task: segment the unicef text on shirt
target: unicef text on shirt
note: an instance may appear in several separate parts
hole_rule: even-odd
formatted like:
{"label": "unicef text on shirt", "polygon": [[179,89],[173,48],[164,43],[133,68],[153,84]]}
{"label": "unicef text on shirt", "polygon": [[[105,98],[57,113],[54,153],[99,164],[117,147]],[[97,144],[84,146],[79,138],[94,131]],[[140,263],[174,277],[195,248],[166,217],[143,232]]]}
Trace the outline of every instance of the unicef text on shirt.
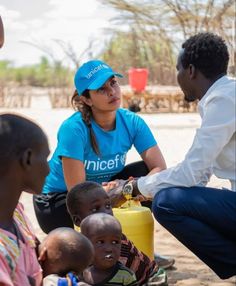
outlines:
{"label": "unicef text on shirt", "polygon": [[99,158],[96,160],[85,160],[85,162],[84,162],[86,170],[91,171],[98,171],[111,170],[119,168],[119,169],[123,167],[125,165],[126,159],[126,153],[124,154],[116,154],[114,159],[110,158],[109,158],[106,160],[100,160]]}
{"label": "unicef text on shirt", "polygon": [[86,77],[88,79],[90,79],[92,76],[94,74],[100,70],[104,68],[107,69],[109,69],[109,67],[103,64],[100,64],[100,65],[96,67],[87,74]]}

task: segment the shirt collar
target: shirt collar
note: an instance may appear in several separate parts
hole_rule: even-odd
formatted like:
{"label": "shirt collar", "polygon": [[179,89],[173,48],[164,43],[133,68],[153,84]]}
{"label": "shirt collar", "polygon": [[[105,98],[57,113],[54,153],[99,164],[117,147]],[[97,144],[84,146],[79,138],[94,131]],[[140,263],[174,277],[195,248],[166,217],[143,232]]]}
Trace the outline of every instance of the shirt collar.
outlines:
{"label": "shirt collar", "polygon": [[202,109],[206,101],[206,100],[208,97],[212,92],[213,91],[219,86],[223,84],[227,81],[227,76],[225,75],[223,76],[213,83],[207,91],[199,102],[198,104],[199,112]]}

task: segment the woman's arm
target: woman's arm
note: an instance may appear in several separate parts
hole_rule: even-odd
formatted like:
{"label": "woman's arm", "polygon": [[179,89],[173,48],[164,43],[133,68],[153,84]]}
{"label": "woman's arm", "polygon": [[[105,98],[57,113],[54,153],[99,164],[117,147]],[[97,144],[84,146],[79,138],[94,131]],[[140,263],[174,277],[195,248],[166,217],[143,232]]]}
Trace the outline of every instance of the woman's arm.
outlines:
{"label": "woman's arm", "polygon": [[161,152],[160,148],[156,145],[144,151],[141,155],[141,156],[143,160],[147,166],[150,172],[147,174],[150,175],[159,172],[167,168],[165,160]]}
{"label": "woman's arm", "polygon": [[79,183],[85,182],[86,176],[83,162],[79,160],[71,159],[73,158],[62,157],[62,165],[64,176],[65,181],[67,188],[68,191],[74,186]]}

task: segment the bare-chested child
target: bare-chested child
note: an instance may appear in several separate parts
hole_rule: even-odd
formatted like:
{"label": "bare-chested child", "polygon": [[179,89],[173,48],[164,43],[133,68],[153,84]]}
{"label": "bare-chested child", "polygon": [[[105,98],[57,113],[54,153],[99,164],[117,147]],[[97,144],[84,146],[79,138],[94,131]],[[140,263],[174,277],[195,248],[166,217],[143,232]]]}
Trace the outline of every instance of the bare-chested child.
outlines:
{"label": "bare-chested child", "polygon": [[89,267],[83,272],[83,280],[88,283],[92,285],[100,286],[117,285],[123,285],[130,286],[137,285],[137,281],[134,273],[118,261],[120,256],[121,246],[121,241],[122,233],[121,226],[118,220],[112,216],[108,214],[102,213],[99,213],[90,215],[83,220],[81,224],[81,231],[93,244],[95,253],[94,257],[93,264]]}
{"label": "bare-chested child", "polygon": [[77,278],[79,274],[92,263],[94,254],[94,250],[90,240],[86,238],[83,234],[79,233],[74,230],[70,228],[57,228],[49,233],[45,238],[39,247],[39,261],[41,264],[43,271],[44,278],[43,281],[43,286],[52,286],[60,284],[59,282],[63,281],[65,284],[72,285],[78,285],[77,283],[79,282]]}
{"label": "bare-chested child", "polygon": [[[94,182],[86,181],[75,186],[68,192],[67,199],[67,207],[75,225],[79,227],[82,220],[89,215],[96,213],[105,213],[111,215],[113,215],[110,199],[107,194],[103,188],[100,184]],[[149,281],[151,277],[155,276],[154,280],[157,282],[155,285],[166,285],[166,276],[164,272],[159,270],[157,265],[154,260],[151,261],[148,256],[147,256],[136,248],[134,244],[122,233],[121,246],[121,251],[119,261],[134,272],[136,276],[139,285],[143,285]]]}

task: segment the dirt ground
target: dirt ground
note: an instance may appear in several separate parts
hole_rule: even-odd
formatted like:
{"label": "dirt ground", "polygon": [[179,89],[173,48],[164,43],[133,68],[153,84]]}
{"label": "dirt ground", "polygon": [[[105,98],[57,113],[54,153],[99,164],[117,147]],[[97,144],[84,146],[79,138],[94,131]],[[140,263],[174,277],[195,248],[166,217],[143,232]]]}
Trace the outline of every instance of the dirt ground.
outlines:
{"label": "dirt ground", "polygon": [[[226,280],[221,280],[201,261],[179,242],[167,231],[157,223],[155,221],[155,251],[160,254],[172,256],[176,260],[175,265],[168,273],[169,285],[186,286],[231,286],[236,285],[236,277]],[[157,141],[166,159],[168,166],[172,166],[179,162],[183,159],[186,152],[191,145],[196,129],[200,124],[200,119],[198,114],[189,114],[155,114],[141,115],[149,125],[152,130]],[[63,120],[73,112],[69,109],[51,109],[45,96],[40,99],[32,103],[31,108],[27,109],[17,109],[17,113],[22,114],[36,121],[45,131],[48,136],[51,150],[54,150],[56,143],[56,134],[58,127]],[[31,195],[23,194],[21,200],[25,207],[26,212],[34,226],[36,233],[41,240],[45,235],[40,229],[36,220],[32,204],[32,199]],[[229,187],[228,182],[212,177],[210,184],[211,186],[220,187]],[[127,162],[138,160],[139,156],[133,148],[128,154]],[[16,112],[13,110],[0,108],[0,112]]]}

